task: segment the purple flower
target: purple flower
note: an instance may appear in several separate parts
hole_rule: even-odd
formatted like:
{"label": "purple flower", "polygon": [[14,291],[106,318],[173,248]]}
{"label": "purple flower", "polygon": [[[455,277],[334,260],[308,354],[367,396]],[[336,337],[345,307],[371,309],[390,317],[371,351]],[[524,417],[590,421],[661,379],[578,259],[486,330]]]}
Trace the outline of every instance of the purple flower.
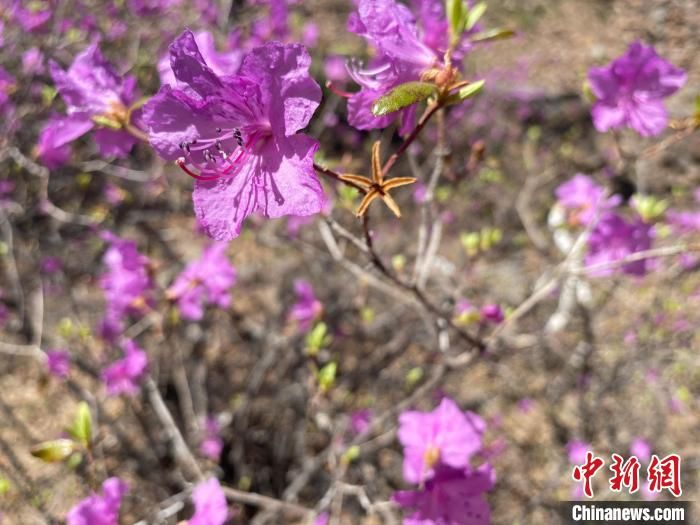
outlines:
{"label": "purple flower", "polygon": [[131,340],[127,340],[123,345],[124,357],[116,361],[102,371],[102,379],[106,386],[108,394],[112,396],[123,394],[133,395],[139,392],[139,381],[146,371],[148,364],[147,354]]}
{"label": "purple flower", "polygon": [[57,273],[61,271],[63,267],[63,264],[60,258],[53,256],[47,256],[41,260],[40,264],[41,272],[48,275],[52,275]]}
{"label": "purple flower", "polygon": [[150,292],[153,286],[148,269],[149,259],[139,253],[135,242],[122,239],[106,231],[102,236],[110,244],[103,258],[107,270],[100,278],[100,285],[103,290],[107,302],[105,315],[102,325],[103,336],[108,339],[112,339],[123,330],[123,321],[130,315],[142,315],[151,303]]}
{"label": "purple flower", "polygon": [[674,231],[680,234],[692,233],[700,230],[700,212],[682,211],[680,212],[670,211],[666,213],[666,220]]}
{"label": "purple flower", "polygon": [[45,0],[39,0],[35,2],[26,2],[26,0],[14,0],[13,7],[11,13],[13,18],[21,27],[24,31],[31,32],[36,32],[43,31],[51,17],[53,9],[49,2]]}
{"label": "purple flower", "polygon": [[297,326],[300,331],[305,332],[309,330],[314,322],[321,314],[323,307],[321,302],[316,298],[313,287],[308,281],[302,280],[297,280],[294,284],[294,290],[297,298],[288,315],[289,319],[296,322]]}
{"label": "purple flower", "polygon": [[[637,220],[633,223],[628,223],[620,216],[612,212],[608,212],[600,220],[591,233],[588,242],[588,251],[585,258],[586,267],[601,264],[615,263],[636,252],[651,249],[653,226]],[[649,260],[641,260],[626,264],[620,268],[602,268],[591,270],[588,275],[599,277],[611,275],[620,271],[629,275],[644,276],[648,269]]]}
{"label": "purple flower", "polygon": [[629,47],[626,53],[606,66],[593,68],[589,71],[588,76],[591,88],[597,99],[592,109],[593,122],[597,130],[602,132],[629,126],[643,136],[657,135],[665,129],[668,119],[667,111],[662,101],[684,85],[687,77],[685,72],[661,58],[652,46],[646,46],[640,42],[634,42]]}
{"label": "purple flower", "polygon": [[66,104],[68,112],[66,117],[50,119],[41,131],[39,143],[39,155],[44,163],[56,165],[59,160],[66,157],[64,146],[91,130],[95,130],[93,135],[102,155],[117,156],[122,157],[129,153],[136,141],[134,137],[121,129],[129,120],[128,107],[132,105],[136,98],[136,79],[132,76],[121,78],[103,55],[95,42],[77,56],[67,71],[62,70],[53,60],[49,64],[50,72],[59,93]]}
{"label": "purple flower", "polygon": [[328,525],[329,520],[330,516],[328,512],[323,512],[319,514],[318,514],[314,520],[312,525]]}
{"label": "purple flower", "polygon": [[219,461],[221,453],[223,449],[223,441],[220,436],[220,426],[218,422],[215,418],[211,417],[206,419],[204,427],[204,436],[199,447],[200,452],[206,457],[214,461]]}
{"label": "purple flower", "polygon": [[579,173],[566,182],[557,187],[555,194],[559,203],[566,209],[571,211],[570,221],[574,225],[578,224],[587,225],[594,217],[598,209],[601,211],[613,208],[620,203],[620,196],[616,195],[609,197],[603,202],[605,195],[605,189],[594,182],[592,178],[586,175]]}
{"label": "purple flower", "polygon": [[571,440],[566,446],[569,462],[573,465],[578,465],[583,464],[586,460],[586,455],[588,451],[592,450],[591,445],[588,443],[581,440]]}
{"label": "purple flower", "polygon": [[[213,72],[220,76],[236,74],[241,64],[243,55],[239,49],[233,48],[229,51],[221,53],[216,48],[214,37],[209,31],[201,31],[194,34],[195,42],[203,59]],[[169,85],[172,87],[177,87],[177,81],[171,67],[170,53],[160,59],[157,66],[161,81],[161,85]]]}
{"label": "purple flower", "polygon": [[193,321],[201,320],[204,314],[204,303],[216,305],[220,308],[227,308],[230,304],[230,290],[236,281],[236,272],[226,256],[227,243],[213,243],[204,250],[200,258],[188,264],[167,292],[169,297],[177,301],[180,312],[183,318]]}
{"label": "purple flower", "polygon": [[[361,90],[348,98],[348,122],[354,127],[361,130],[383,128],[399,118],[401,122],[400,134],[406,135],[414,126],[416,109],[415,105],[398,112],[376,118],[370,110],[373,102],[398,85],[410,81],[419,80],[425,71],[442,66],[442,57],[447,49],[449,34],[442,0],[414,0],[413,5],[418,17],[414,16],[408,7],[393,0],[358,0],[357,11],[351,14],[348,23],[349,30],[365,38],[375,50],[375,57],[365,66],[352,61],[348,69],[353,80],[361,86]],[[456,63],[460,61],[468,46],[465,36],[452,54]]]}
{"label": "purple flower", "polygon": [[501,323],[505,318],[504,314],[501,308],[498,304],[487,304],[482,307],[480,311],[481,315],[484,320],[492,323],[497,324]]}
{"label": "purple flower", "polygon": [[195,508],[195,512],[191,519],[187,522],[190,525],[223,525],[228,517],[228,510],[225,496],[217,478],[211,478],[195,486],[192,495]]}
{"label": "purple flower", "polygon": [[22,54],[22,70],[25,75],[32,75],[42,73],[44,69],[44,56],[40,49],[36,47],[33,47]]}
{"label": "purple flower", "polygon": [[641,438],[634,438],[630,445],[630,454],[636,456],[640,461],[644,462],[648,462],[651,457],[651,447],[648,441]]}
{"label": "purple flower", "polygon": [[313,168],[313,157],[319,143],[305,135],[295,133],[306,126],[318,105],[321,93],[318,84],[307,74],[311,59],[303,46],[269,43],[246,54],[238,74],[218,77],[205,62],[190,31],[185,31],[170,47],[172,68],[176,79],[188,89],[163,86],[159,92],[144,108],[144,118],[149,127],[151,143],[161,156],[168,160],[176,160],[185,171],[197,179],[193,195],[197,218],[208,235],[218,240],[229,240],[238,236],[243,220],[257,210],[269,218],[291,215],[307,216],[320,212],[325,203],[325,196]]}
{"label": "purple flower", "polygon": [[373,414],[371,409],[361,409],[352,413],[350,421],[352,431],[356,434],[361,434],[365,432],[370,426]]}
{"label": "purple flower", "polygon": [[462,412],[455,402],[448,398],[443,398],[439,406],[433,412],[404,411],[399,418],[398,438],[404,448],[403,476],[406,481],[413,483],[420,483],[432,477],[439,465],[446,465],[455,468],[466,468],[469,464],[470,458],[482,447],[482,435],[485,429],[485,424],[476,414]]}
{"label": "purple flower", "polygon": [[48,350],[46,353],[46,364],[48,372],[53,376],[59,379],[65,379],[68,377],[70,370],[70,354],[66,350]]}
{"label": "purple flower", "polygon": [[483,494],[492,489],[494,484],[493,470],[486,464],[476,470],[441,467],[437,470],[434,477],[426,482],[423,490],[407,491],[400,491],[394,494],[393,499],[409,513],[403,520],[404,525],[490,525],[490,510]]}
{"label": "purple flower", "polygon": [[71,509],[67,516],[67,525],[118,525],[121,500],[128,490],[127,484],[118,478],[112,477],[104,481],[102,485],[102,496],[94,493],[81,501]]}

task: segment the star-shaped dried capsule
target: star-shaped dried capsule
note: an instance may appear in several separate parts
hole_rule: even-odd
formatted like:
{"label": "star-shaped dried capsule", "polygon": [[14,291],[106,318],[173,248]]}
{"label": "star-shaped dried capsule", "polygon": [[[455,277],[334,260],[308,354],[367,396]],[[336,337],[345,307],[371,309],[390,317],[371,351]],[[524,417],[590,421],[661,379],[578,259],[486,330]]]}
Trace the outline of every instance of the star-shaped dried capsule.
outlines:
{"label": "star-shaped dried capsule", "polygon": [[397,217],[401,217],[400,208],[388,192],[392,189],[414,183],[417,178],[409,177],[397,177],[384,180],[380,158],[380,141],[376,141],[372,147],[372,179],[359,175],[347,174],[339,175],[341,179],[352,183],[363,189],[366,193],[356,212],[356,216],[360,217],[365,214],[369,206],[376,198],[380,198]]}

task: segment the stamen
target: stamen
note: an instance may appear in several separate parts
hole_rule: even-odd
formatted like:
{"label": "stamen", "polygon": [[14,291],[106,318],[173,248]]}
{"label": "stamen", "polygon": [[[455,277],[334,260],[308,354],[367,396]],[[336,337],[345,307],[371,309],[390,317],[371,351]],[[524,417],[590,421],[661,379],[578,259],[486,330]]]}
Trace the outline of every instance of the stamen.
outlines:
{"label": "stamen", "polygon": [[326,82],[326,86],[330,91],[339,96],[345,98],[350,98],[353,94],[347,91],[341,89],[337,86],[333,84],[334,83],[330,80]]}

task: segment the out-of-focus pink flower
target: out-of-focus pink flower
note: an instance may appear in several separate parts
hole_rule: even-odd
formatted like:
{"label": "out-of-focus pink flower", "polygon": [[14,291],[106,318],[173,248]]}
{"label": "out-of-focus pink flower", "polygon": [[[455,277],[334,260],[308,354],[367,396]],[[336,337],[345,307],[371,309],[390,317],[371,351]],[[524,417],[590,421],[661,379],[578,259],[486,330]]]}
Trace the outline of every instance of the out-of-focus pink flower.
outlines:
{"label": "out-of-focus pink flower", "polygon": [[686,83],[687,75],[683,70],[674,66],[660,57],[653,47],[644,45],[640,42],[634,42],[629,47],[626,53],[606,66],[593,68],[589,71],[588,76],[591,88],[597,99],[592,109],[593,124],[600,132],[627,127],[633,129],[643,136],[650,136],[659,134],[666,128],[668,117],[663,101]]}
{"label": "out-of-focus pink flower", "polygon": [[41,260],[40,265],[41,272],[47,275],[52,275],[57,273],[61,271],[63,267],[63,264],[60,258],[53,256],[47,256]]}
{"label": "out-of-focus pink flower", "polygon": [[579,224],[586,225],[594,218],[597,210],[603,211],[617,206],[620,202],[620,196],[616,195],[610,197],[604,200],[605,196],[605,191],[603,187],[594,182],[592,178],[586,175],[579,173],[566,182],[557,187],[555,194],[559,203],[566,209],[571,212],[569,219],[570,222],[575,225]]}
{"label": "out-of-focus pink flower", "polygon": [[346,82],[349,78],[346,66],[346,58],[339,55],[330,55],[325,58],[324,65],[324,72],[327,79],[333,82],[341,83]]}
{"label": "out-of-focus pink flower", "polygon": [[314,322],[320,315],[323,309],[322,303],[316,298],[313,287],[308,281],[302,280],[297,280],[294,284],[294,288],[297,300],[292,307],[288,315],[289,319],[295,322],[300,331],[305,332],[309,330]]}
{"label": "out-of-focus pink flower", "polygon": [[[585,259],[586,266],[603,265],[615,263],[624,259],[629,255],[650,249],[652,244],[653,226],[645,223],[640,220],[630,223],[618,215],[612,212],[607,212],[600,220],[589,236],[587,253]],[[625,264],[621,267],[602,267],[590,270],[589,275],[597,277],[608,276],[620,272],[636,276],[643,276],[648,272],[649,260],[640,260]]]}
{"label": "out-of-focus pink flower", "polygon": [[420,483],[432,477],[439,465],[446,465],[455,468],[466,468],[471,458],[482,446],[482,435],[485,430],[485,423],[478,415],[468,412],[462,412],[455,402],[445,396],[437,408],[431,412],[405,411],[399,417],[398,438],[404,448],[403,476],[405,480],[411,483]]}
{"label": "out-of-focus pink flower", "polygon": [[68,351],[56,349],[54,350],[48,350],[46,353],[46,364],[48,372],[55,377],[59,379],[66,379],[70,372],[70,355]]}
{"label": "out-of-focus pink flower", "polygon": [[103,290],[107,304],[102,326],[102,336],[109,340],[113,339],[122,331],[124,320],[130,315],[142,315],[152,302],[150,295],[153,285],[148,269],[149,259],[139,253],[135,242],[122,239],[108,232],[103,232],[102,237],[109,243],[109,247],[105,253],[103,261],[108,270],[100,277],[100,285]]}
{"label": "out-of-focus pink flower", "polygon": [[476,470],[440,467],[433,478],[426,481],[425,486],[422,490],[408,491],[400,491],[394,494],[392,499],[400,505],[406,512],[403,522],[404,525],[490,525],[490,509],[483,495],[494,487],[494,475],[490,466],[486,464]]}
{"label": "out-of-focus pink flower", "polygon": [[373,415],[372,410],[367,408],[354,411],[351,415],[350,423],[353,433],[358,434],[358,435],[364,433],[370,426]]}
{"label": "out-of-focus pink flower", "polygon": [[319,29],[317,25],[313,22],[307,22],[304,26],[302,33],[302,42],[305,46],[310,47],[315,47],[318,41],[319,35]]}
{"label": "out-of-focus pink flower", "polygon": [[124,357],[116,361],[102,371],[102,379],[106,386],[108,394],[112,396],[122,394],[133,395],[139,392],[139,382],[146,371],[148,364],[148,358],[146,352],[137,346],[135,342],[131,340],[127,340],[123,345]]}
{"label": "out-of-focus pink flower", "polygon": [[641,438],[636,438],[631,441],[630,447],[630,454],[636,456],[640,461],[644,462],[648,462],[651,457],[651,446],[648,441]]}
{"label": "out-of-focus pink flower", "polygon": [[566,446],[569,462],[573,465],[579,465],[585,463],[586,459],[586,453],[592,449],[589,443],[581,440],[571,440]]}
{"label": "out-of-focus pink flower", "polygon": [[214,461],[219,461],[223,447],[223,441],[219,434],[221,429],[219,424],[216,418],[210,417],[206,419],[204,426],[204,435],[199,447],[199,449],[202,455]]}
{"label": "out-of-focus pink flower", "polygon": [[40,49],[36,47],[33,47],[22,54],[22,72],[26,75],[33,75],[42,73],[45,67],[44,62],[44,56]]}
{"label": "out-of-focus pink flower", "polygon": [[501,308],[498,304],[487,304],[482,307],[480,311],[481,315],[484,320],[492,323],[497,324],[501,323],[505,318],[504,314]]}
{"label": "out-of-focus pink flower", "polygon": [[192,494],[192,498],[195,508],[194,514],[187,523],[190,525],[223,525],[228,517],[228,510],[225,496],[217,478],[211,478],[195,486]]}
{"label": "out-of-focus pink flower", "polygon": [[102,485],[102,496],[94,493],[81,501],[71,509],[67,516],[67,525],[118,525],[119,519],[119,510],[123,496],[127,493],[128,488],[127,484],[118,478],[114,477],[106,479]]}
{"label": "out-of-focus pink flower", "polygon": [[204,314],[204,304],[211,304],[221,308],[227,308],[231,305],[230,290],[236,282],[236,272],[226,256],[227,243],[213,243],[202,252],[200,259],[190,262],[168,290],[168,297],[177,301],[178,307],[183,318],[194,321],[201,320]]}
{"label": "out-of-focus pink flower", "polygon": [[328,525],[329,520],[330,516],[327,512],[321,512],[315,519],[313,523],[313,525]]}

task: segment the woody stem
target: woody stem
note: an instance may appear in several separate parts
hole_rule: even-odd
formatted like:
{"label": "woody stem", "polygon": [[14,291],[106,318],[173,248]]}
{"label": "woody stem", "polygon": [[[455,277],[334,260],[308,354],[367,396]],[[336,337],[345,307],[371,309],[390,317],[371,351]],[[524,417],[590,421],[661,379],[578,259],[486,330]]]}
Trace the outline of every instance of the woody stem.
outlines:
{"label": "woody stem", "polygon": [[314,163],[313,168],[319,173],[326,176],[331,178],[338,182],[340,182],[356,189],[365,194],[366,189],[351,181],[343,180],[339,174],[333,170],[319,165]]}

